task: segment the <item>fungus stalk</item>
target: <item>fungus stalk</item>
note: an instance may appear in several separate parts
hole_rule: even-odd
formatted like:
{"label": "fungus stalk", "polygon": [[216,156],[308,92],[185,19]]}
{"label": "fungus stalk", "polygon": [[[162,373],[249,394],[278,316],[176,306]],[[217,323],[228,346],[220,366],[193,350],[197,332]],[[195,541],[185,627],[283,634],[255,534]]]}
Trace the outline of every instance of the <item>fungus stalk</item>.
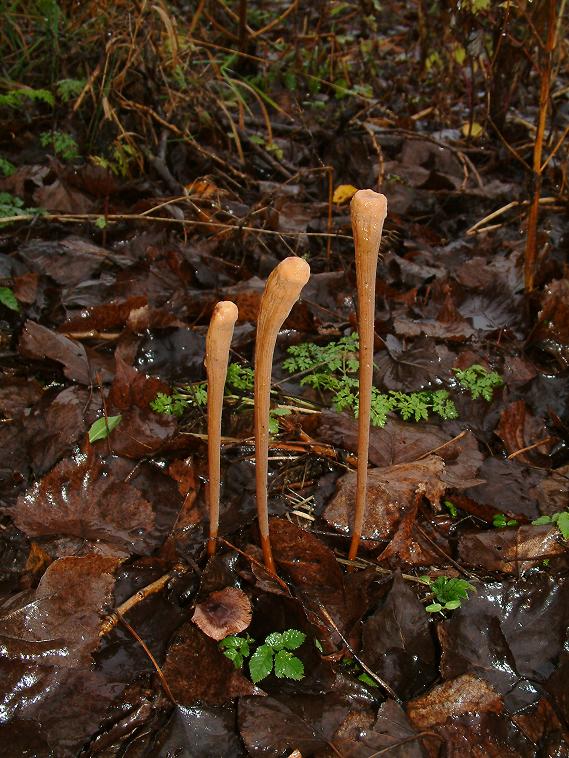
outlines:
{"label": "fungus stalk", "polygon": [[274,351],[278,334],[282,326],[310,276],[310,267],[306,261],[297,257],[289,257],[282,261],[271,273],[267,281],[261,300],[257,326],[255,354],[255,374],[254,407],[256,458],[256,489],[258,520],[265,567],[272,575],[276,574],[269,536],[268,511],[268,493],[267,489],[270,397],[271,376]]}
{"label": "fungus stalk", "polygon": [[357,467],[356,502],[352,538],[349,553],[350,561],[356,558],[361,537],[365,512],[367,492],[368,461],[373,373],[374,320],[375,312],[375,287],[378,257],[383,227],[387,212],[387,201],[385,196],[368,189],[356,192],[351,201],[351,215],[355,250],[358,303],[359,364],[358,460]]}
{"label": "fungus stalk", "polygon": [[208,392],[208,457],[209,479],[209,514],[210,524],[209,529],[208,552],[210,556],[215,553],[219,522],[221,429],[224,392],[229,356],[229,352],[235,324],[238,316],[237,306],[232,301],[221,301],[215,306],[207,333],[205,363],[207,372]]}

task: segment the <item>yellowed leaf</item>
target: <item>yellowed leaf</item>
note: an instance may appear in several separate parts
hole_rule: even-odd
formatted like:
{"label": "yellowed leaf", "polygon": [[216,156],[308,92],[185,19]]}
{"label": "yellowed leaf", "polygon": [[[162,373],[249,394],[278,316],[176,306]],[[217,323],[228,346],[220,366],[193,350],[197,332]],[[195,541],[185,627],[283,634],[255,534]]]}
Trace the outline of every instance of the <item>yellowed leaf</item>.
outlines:
{"label": "yellowed leaf", "polygon": [[341,204],[345,203],[352,198],[354,194],[358,191],[356,187],[349,185],[344,184],[339,186],[335,189],[332,200],[336,204]]}
{"label": "yellowed leaf", "polygon": [[465,137],[470,137],[475,138],[480,137],[484,133],[484,129],[480,123],[476,122],[471,123],[467,122],[462,125],[461,129],[462,133]]}

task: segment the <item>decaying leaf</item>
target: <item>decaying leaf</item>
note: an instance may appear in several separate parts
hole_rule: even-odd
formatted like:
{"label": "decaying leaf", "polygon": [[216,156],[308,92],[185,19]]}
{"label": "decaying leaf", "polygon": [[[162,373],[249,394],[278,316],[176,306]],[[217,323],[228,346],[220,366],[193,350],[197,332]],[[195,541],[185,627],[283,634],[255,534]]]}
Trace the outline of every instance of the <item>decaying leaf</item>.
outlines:
{"label": "decaying leaf", "polygon": [[[406,510],[412,507],[416,494],[421,493],[428,499],[435,509],[439,509],[440,499],[447,487],[442,478],[445,462],[437,456],[431,455],[413,463],[406,463],[378,469],[370,469],[368,477],[368,498],[362,534],[363,539],[374,542],[387,540],[394,530]],[[324,517],[330,525],[348,535],[350,531],[355,499],[356,474],[351,472],[339,479],[337,491],[324,513]]]}

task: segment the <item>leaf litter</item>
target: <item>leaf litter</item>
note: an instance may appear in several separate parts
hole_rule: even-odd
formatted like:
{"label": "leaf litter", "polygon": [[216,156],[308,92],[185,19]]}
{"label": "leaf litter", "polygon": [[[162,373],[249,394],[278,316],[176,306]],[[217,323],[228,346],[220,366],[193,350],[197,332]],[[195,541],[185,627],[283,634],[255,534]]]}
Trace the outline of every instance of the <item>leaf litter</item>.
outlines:
{"label": "leaf litter", "polygon": [[[544,217],[538,286],[531,296],[524,293],[519,217],[505,215],[495,229],[473,236],[484,216],[513,201],[524,176],[500,142],[461,139],[463,117],[424,73],[426,114],[407,115],[414,75],[401,75],[405,50],[416,26],[408,11],[388,2],[380,11],[382,34],[358,30],[358,56],[369,42],[386,69],[374,75],[390,110],[365,94],[338,96],[355,82],[330,87],[328,70],[313,73],[295,90],[273,79],[270,99],[225,101],[204,82],[188,140],[173,109],[133,101],[111,87],[104,107],[122,119],[123,139],[149,138],[143,177],[87,163],[68,166],[31,148],[33,119],[4,143],[17,167],[0,181],[0,191],[14,193],[16,211],[39,205],[49,213],[21,226],[1,226],[0,275],[10,295],[0,307],[0,446],[4,453],[0,471],[0,741],[13,755],[102,756],[323,756],[513,756],[567,755],[569,741],[567,543],[556,521],[538,519],[568,510],[569,293],[560,207]],[[224,409],[220,542],[216,556],[207,557],[206,427],[203,407],[192,406],[180,417],[155,413],[149,405],[158,392],[204,380],[203,355],[208,319],[217,300],[233,299],[241,312],[233,345],[235,361],[250,367],[263,282],[279,260],[292,253],[309,258],[314,273],[278,341],[274,401],[288,407],[270,447],[271,532],[279,582],[263,569],[255,517],[251,406],[246,391]],[[281,370],[289,345],[335,342],[355,329],[355,281],[346,200],[353,187],[378,185],[388,197],[391,215],[380,267],[375,329],[375,382],[382,392],[448,391],[459,417],[413,423],[389,413],[384,427],[371,429],[369,491],[361,554],[353,566],[346,559],[355,492],[356,420],[331,410],[327,395]],[[268,673],[257,686],[223,654],[216,642],[231,634],[250,634],[256,643],[292,628],[307,640],[296,652],[305,671],[302,679]],[[466,392],[455,372],[477,364],[505,379],[489,400]],[[427,613],[437,578],[462,579],[474,589],[451,609]],[[191,28],[220,41],[234,13],[222,6]],[[210,60],[216,85],[258,92],[240,73]],[[290,28],[284,24],[258,35],[258,53],[274,57]],[[334,23],[323,13],[322,25],[341,24],[349,46],[357,22],[340,3]],[[141,76],[154,82],[142,57],[137,70],[124,69],[133,99]],[[172,60],[183,53],[179,25],[167,28]],[[153,49],[156,20],[147,19],[144,51]],[[265,128],[269,107],[272,136],[259,137]],[[253,48],[247,64],[258,65]]]}

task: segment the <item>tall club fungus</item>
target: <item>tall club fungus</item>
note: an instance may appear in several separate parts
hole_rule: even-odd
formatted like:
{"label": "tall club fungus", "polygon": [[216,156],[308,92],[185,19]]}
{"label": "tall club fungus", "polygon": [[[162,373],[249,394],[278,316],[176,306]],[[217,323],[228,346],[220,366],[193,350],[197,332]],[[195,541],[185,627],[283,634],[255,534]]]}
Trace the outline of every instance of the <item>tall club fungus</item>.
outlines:
{"label": "tall club fungus", "polygon": [[219,523],[221,426],[224,392],[229,356],[229,352],[235,324],[238,317],[238,307],[231,301],[220,301],[214,308],[206,338],[206,355],[205,360],[208,384],[208,457],[209,479],[209,510],[210,522],[208,546],[208,555],[214,555],[216,548]]}
{"label": "tall club fungus", "polygon": [[276,573],[270,542],[268,518],[268,494],[267,490],[270,394],[271,376],[274,351],[278,334],[282,326],[310,276],[310,267],[306,261],[297,257],[289,257],[282,261],[271,273],[267,281],[261,301],[257,325],[255,356],[255,379],[254,402],[256,459],[256,489],[258,520],[265,567],[272,575]]}
{"label": "tall club fungus", "polygon": [[387,201],[385,196],[368,189],[356,192],[351,201],[351,213],[355,250],[358,303],[359,360],[358,458],[357,469],[356,501],[352,537],[349,553],[350,561],[356,558],[361,537],[366,507],[368,467],[369,437],[371,414],[371,399],[373,376],[373,357],[375,302],[375,287],[378,257],[383,227],[387,212]]}

